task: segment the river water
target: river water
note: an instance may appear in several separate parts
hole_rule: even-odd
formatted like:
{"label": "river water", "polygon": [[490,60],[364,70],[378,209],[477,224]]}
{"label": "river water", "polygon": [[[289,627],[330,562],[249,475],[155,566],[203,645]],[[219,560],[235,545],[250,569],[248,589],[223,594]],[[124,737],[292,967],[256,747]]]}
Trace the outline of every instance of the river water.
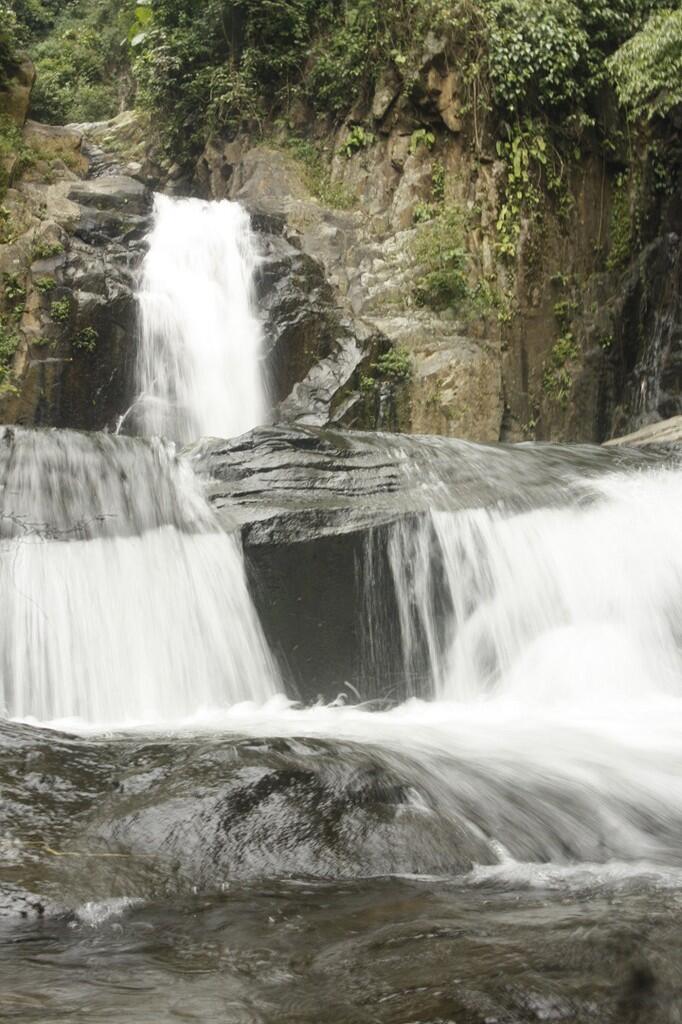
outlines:
{"label": "river water", "polygon": [[[412,483],[389,531],[387,572],[373,578],[372,531],[367,536],[363,632],[372,692],[382,693],[385,643],[397,644],[410,700],[353,706],[338,698],[303,708],[286,695],[286,666],[275,665],[249,594],[238,531],[219,526],[188,463],[166,441],[4,427],[0,445],[0,1019],[21,1022],[329,1022],[333,1024],[524,1024],[536,1021],[673,1024],[682,1018],[682,471],[674,457],[614,457],[590,448],[496,449],[419,439],[366,441],[400,460]],[[160,201],[144,279],[140,400],[128,424],[161,409],[170,437],[181,441],[203,430],[232,434],[265,418],[250,285],[254,262],[244,213],[228,204]],[[202,402],[201,375],[187,371],[201,346],[230,349],[244,336],[252,393],[240,384],[239,424],[221,421],[226,395]],[[203,328],[196,330],[173,299],[196,268],[204,285]],[[384,633],[386,588],[392,588],[396,619]],[[209,376],[228,379],[214,361]],[[142,433],[160,430],[152,415]]]}

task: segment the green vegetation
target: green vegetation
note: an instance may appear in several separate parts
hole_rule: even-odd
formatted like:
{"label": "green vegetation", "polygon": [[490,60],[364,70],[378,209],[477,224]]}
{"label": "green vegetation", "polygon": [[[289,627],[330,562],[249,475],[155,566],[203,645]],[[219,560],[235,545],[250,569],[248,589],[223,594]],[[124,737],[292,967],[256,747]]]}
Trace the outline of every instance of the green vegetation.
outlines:
{"label": "green vegetation", "polygon": [[302,169],[305,182],[311,194],[327,206],[337,209],[349,209],[357,203],[357,196],[343,184],[331,181],[330,171],[322,150],[311,141],[294,136],[288,138],[285,148],[288,153],[295,159]]}
{"label": "green vegetation", "polygon": [[18,274],[12,273],[5,273],[3,276],[3,290],[5,305],[11,312],[14,315],[23,311],[26,295],[25,288],[21,282]]}
{"label": "green vegetation", "polygon": [[45,276],[39,278],[34,282],[35,288],[43,294],[47,294],[56,286],[56,282],[53,277]]}
{"label": "green vegetation", "polygon": [[4,244],[10,241],[12,237],[12,218],[9,209],[0,203],[0,244]]}
{"label": "green vegetation", "polygon": [[402,381],[408,379],[411,374],[411,361],[409,353],[405,348],[391,348],[390,350],[379,357],[373,367],[382,377],[396,381]]}
{"label": "green vegetation", "polygon": [[420,228],[413,243],[412,254],[422,271],[414,285],[414,296],[417,304],[441,311],[447,308],[457,308],[468,295],[467,267],[468,261],[464,238],[465,216],[457,205],[451,204],[444,206],[426,223]]}
{"label": "green vegetation", "polygon": [[572,389],[573,380],[569,367],[579,356],[579,351],[572,334],[568,332],[554,344],[545,366],[542,383],[545,394],[550,398],[558,402],[562,407],[566,405]]}
{"label": "green vegetation", "polygon": [[621,173],[616,180],[609,225],[610,245],[607,261],[607,267],[612,270],[620,268],[626,265],[633,251],[635,234],[631,210],[631,202],[627,176]]}
{"label": "green vegetation", "polygon": [[19,26],[14,8],[8,0],[0,0],[0,86],[1,88],[14,67],[15,57],[19,44]]}
{"label": "green vegetation", "polygon": [[20,338],[16,331],[8,324],[4,318],[0,316],[0,396],[16,392],[12,379],[11,369],[14,356],[19,344]]}
{"label": "green vegetation", "polygon": [[99,338],[97,330],[91,326],[84,328],[75,335],[72,340],[72,347],[80,351],[93,352],[97,345]]}
{"label": "green vegetation", "polygon": [[368,131],[360,125],[354,125],[350,130],[346,139],[339,149],[340,154],[346,156],[347,160],[357,151],[363,149],[372,144],[375,140],[374,134]]}
{"label": "green vegetation", "polygon": [[497,100],[508,110],[516,112],[527,107],[528,103],[544,109],[551,109],[582,99],[589,79],[587,71],[589,44],[579,6],[569,0],[543,0],[542,4],[533,0],[493,0],[488,10],[489,40],[489,74]]}
{"label": "green vegetation", "polygon": [[654,13],[640,30],[619,49],[608,61],[608,68],[613,78],[620,101],[635,117],[647,120],[665,115],[682,102],[682,7]]}
{"label": "green vegetation", "polygon": [[431,178],[431,201],[420,200],[416,203],[413,214],[413,219],[416,224],[423,223],[431,220],[442,212],[445,199],[445,169],[441,160],[435,160],[432,165]]}
{"label": "green vegetation", "polygon": [[116,113],[126,86],[126,69],[129,63],[128,34],[135,20],[135,0],[14,0],[17,21],[21,27],[19,42],[29,47],[36,66],[37,78],[32,97],[32,117],[42,121],[61,124],[76,121],[90,121],[111,117]]}
{"label": "green vegetation", "polygon": [[33,244],[31,252],[31,263],[48,258],[61,254],[64,250],[63,245],[57,241],[52,242],[46,241],[38,241]]}
{"label": "green vegetation", "polygon": [[367,394],[375,392],[383,381],[392,386],[408,381],[412,372],[411,356],[405,348],[391,348],[380,356],[369,367],[369,374],[361,375],[359,385],[361,391]]}
{"label": "green vegetation", "polygon": [[65,145],[56,145],[47,149],[24,142],[21,131],[9,116],[0,113],[0,200],[5,196],[11,178],[14,185],[28,168],[42,162],[48,164],[46,177],[49,181],[49,173],[56,161],[61,161],[74,171],[78,166],[78,157],[73,149]]}
{"label": "green vegetation", "polygon": [[526,119],[510,132],[507,141],[497,140],[497,155],[504,160],[506,172],[506,182],[497,222],[497,249],[501,256],[513,259],[517,254],[523,216],[530,220],[536,219],[541,215],[544,199],[547,194],[552,195],[556,202],[560,213],[565,213],[571,201],[566,185],[565,162],[556,146],[548,142],[546,124],[541,120]]}
{"label": "green vegetation", "polygon": [[561,299],[554,304],[553,311],[560,328],[565,331],[569,326],[578,311],[578,306],[576,302],[570,299]]}
{"label": "green vegetation", "polygon": [[421,200],[415,204],[413,215],[413,220],[415,224],[423,223],[432,220],[438,211],[438,204]]}
{"label": "green vegetation", "polygon": [[421,128],[414,131],[410,137],[409,152],[414,156],[421,146],[429,150],[432,148],[436,140],[434,132]]}
{"label": "green vegetation", "polygon": [[21,133],[12,120],[6,115],[0,114],[0,201],[5,197],[10,181],[10,167],[14,168],[16,159],[22,148]]}
{"label": "green vegetation", "polygon": [[[152,113],[170,159],[182,163],[196,154],[211,131],[234,131],[243,126],[258,132],[300,100],[316,113],[341,120],[362,97],[368,98],[381,72],[389,69],[407,95],[416,87],[427,34],[444,37],[461,75],[463,114],[473,117],[478,145],[478,119],[492,109],[505,119],[513,136],[526,120],[551,118],[561,136],[575,136],[594,119],[594,99],[607,80],[614,80],[621,100],[637,116],[667,113],[682,97],[682,11],[669,9],[670,0],[451,0],[394,0],[389,5],[367,0],[85,0],[0,0],[0,71],[8,69],[19,46],[30,46],[38,71],[32,114],[39,119],[60,123],[109,117],[136,92],[138,104]],[[342,149],[348,157],[372,141],[371,131],[356,123]],[[435,145],[435,133],[427,126],[412,132],[410,152]]]}
{"label": "green vegetation", "polygon": [[443,203],[445,199],[445,168],[441,160],[436,160],[433,162],[431,175],[432,183],[431,187],[432,191],[432,198],[435,203]]}
{"label": "green vegetation", "polygon": [[54,300],[51,304],[50,309],[50,317],[54,322],[62,324],[66,323],[70,319],[71,306],[69,300],[66,298]]}
{"label": "green vegetation", "polygon": [[[340,119],[360,97],[369,95],[382,69],[391,68],[402,80],[405,93],[415,86],[427,33],[443,35],[456,52],[467,97],[465,109],[476,117],[493,104],[507,119],[562,114],[581,114],[573,124],[569,118],[561,122],[567,131],[591,118],[590,102],[608,76],[607,59],[644,24],[649,14],[665,6],[664,0],[558,0],[421,0],[398,0],[382,6],[368,0],[217,0],[198,5],[191,0],[153,0],[137,8],[137,28],[132,38],[140,101],[160,122],[169,152],[191,154],[213,129],[260,128],[269,116],[286,110],[294,100],[302,100],[315,110]],[[421,127],[412,134],[411,151],[434,145],[434,133]]]}

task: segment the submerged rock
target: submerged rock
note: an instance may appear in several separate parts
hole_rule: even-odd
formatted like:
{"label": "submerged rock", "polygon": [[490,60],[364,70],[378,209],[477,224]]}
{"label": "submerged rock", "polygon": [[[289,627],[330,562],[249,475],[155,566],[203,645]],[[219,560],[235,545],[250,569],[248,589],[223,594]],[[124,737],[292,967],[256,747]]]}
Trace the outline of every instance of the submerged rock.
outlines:
{"label": "submerged rock", "polygon": [[342,878],[400,873],[457,873],[470,868],[472,855],[486,858],[485,845],[414,793],[409,775],[376,751],[340,742],[273,739],[215,740],[203,747],[197,759],[195,745],[149,748],[140,751],[117,780],[117,791],[96,808],[85,834],[107,844],[107,849],[137,858],[154,858],[154,872],[186,884],[209,889],[234,879],[288,877]]}
{"label": "submerged rock", "polygon": [[0,808],[2,883],[0,887],[0,916],[20,920],[67,914],[85,902],[118,899],[152,899],[162,894],[200,891],[217,892],[232,880],[296,877],[344,878],[401,873],[459,873],[489,858],[486,842],[440,803],[427,772],[409,758],[338,740],[242,738],[227,734],[168,740],[127,737],[87,740],[0,722],[0,785],[6,795]]}

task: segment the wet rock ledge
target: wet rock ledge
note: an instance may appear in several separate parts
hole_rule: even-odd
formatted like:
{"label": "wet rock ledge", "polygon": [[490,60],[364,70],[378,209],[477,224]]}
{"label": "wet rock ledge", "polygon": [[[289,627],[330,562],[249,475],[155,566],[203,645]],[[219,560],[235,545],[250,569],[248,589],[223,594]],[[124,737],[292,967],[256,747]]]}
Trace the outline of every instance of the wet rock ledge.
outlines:
{"label": "wet rock ledge", "polygon": [[[287,691],[305,700],[334,699],[339,693],[366,698],[384,696],[385,687],[368,668],[365,630],[373,573],[385,565],[388,531],[399,516],[405,485],[397,458],[377,444],[362,445],[343,433],[324,430],[265,427],[232,441],[204,440],[189,451],[193,466],[204,478],[210,501],[226,529],[240,528],[250,586],[264,631],[279,663]],[[397,637],[394,663],[383,666],[386,677],[400,674]],[[397,612],[389,589],[385,597],[389,616],[397,623]]]}

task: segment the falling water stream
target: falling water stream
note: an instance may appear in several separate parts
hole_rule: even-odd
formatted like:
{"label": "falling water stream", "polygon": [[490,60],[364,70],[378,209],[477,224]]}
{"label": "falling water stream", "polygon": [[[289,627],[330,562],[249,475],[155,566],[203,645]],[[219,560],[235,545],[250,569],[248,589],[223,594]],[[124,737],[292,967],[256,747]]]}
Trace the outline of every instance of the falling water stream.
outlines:
{"label": "falling water stream", "polygon": [[261,327],[254,310],[254,275],[257,263],[257,249],[248,214],[236,203],[187,199],[175,200],[157,194],[154,209],[154,223],[143,267],[139,297],[141,326],[137,373],[139,396],[128,417],[138,433],[161,436],[184,443],[202,436],[231,437],[245,432],[264,421],[266,410],[265,390],[261,366]]}
{"label": "falling water stream", "polygon": [[440,469],[428,460],[429,442],[412,439],[407,463],[420,497],[388,530],[388,574],[374,576],[369,545],[365,586],[373,647],[367,663],[381,685],[385,588],[393,590],[394,636],[405,678],[420,680],[411,699],[395,706],[351,706],[341,699],[303,708],[286,695],[251,603],[239,540],[217,523],[187,463],[157,433],[182,442],[204,433],[232,436],[264,420],[258,365],[260,337],[251,302],[255,251],[246,214],[236,205],[159,198],[141,289],[140,397],[127,418],[146,439],[4,428],[0,436],[0,705],[0,1018],[16,1021],[145,1021],[513,1024],[534,1021],[658,1024],[679,1022],[682,1003],[682,471],[673,460],[616,465],[597,449],[556,450],[572,473],[540,480],[555,449],[534,461],[530,446],[504,450],[442,444]]}

